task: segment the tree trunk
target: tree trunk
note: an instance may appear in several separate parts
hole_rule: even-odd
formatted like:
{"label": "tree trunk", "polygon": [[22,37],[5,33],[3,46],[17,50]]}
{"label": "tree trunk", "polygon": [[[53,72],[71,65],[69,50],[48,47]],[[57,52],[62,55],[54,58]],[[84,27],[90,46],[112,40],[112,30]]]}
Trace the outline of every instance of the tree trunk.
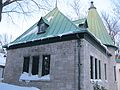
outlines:
{"label": "tree trunk", "polygon": [[3,8],[2,4],[2,0],[0,0],[0,21],[1,23],[2,13],[2,8]]}

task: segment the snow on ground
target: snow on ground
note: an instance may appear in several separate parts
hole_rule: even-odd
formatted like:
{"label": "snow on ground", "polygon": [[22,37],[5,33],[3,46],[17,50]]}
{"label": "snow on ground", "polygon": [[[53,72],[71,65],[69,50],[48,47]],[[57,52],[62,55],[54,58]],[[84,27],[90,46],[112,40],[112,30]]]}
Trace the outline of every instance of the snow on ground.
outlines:
{"label": "snow on ground", "polygon": [[33,75],[29,76],[29,74],[25,72],[23,72],[23,73],[20,77],[20,81],[23,80],[27,81],[36,80],[46,81],[50,81],[50,75],[46,75],[41,77],[38,77],[38,75]]}
{"label": "snow on ground", "polygon": [[8,84],[4,83],[0,83],[0,90],[40,90],[40,89],[33,87],[24,87],[13,85]]}

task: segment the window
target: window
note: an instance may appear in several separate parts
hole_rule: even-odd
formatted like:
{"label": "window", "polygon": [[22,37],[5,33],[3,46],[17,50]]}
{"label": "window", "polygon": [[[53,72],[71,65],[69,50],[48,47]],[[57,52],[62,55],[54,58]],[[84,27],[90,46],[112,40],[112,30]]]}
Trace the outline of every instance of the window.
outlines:
{"label": "window", "polygon": [[99,59],[99,79],[101,79],[101,61]]}
{"label": "window", "polygon": [[38,25],[38,33],[42,33],[45,32],[45,24],[43,22],[42,25],[41,23],[39,27]]}
{"label": "window", "polygon": [[105,76],[105,80],[107,80],[107,73],[106,68],[106,64],[104,64]]}
{"label": "window", "polygon": [[114,78],[116,82],[116,66],[114,66]]}
{"label": "window", "polygon": [[[39,69],[39,56],[34,56],[32,57],[32,63],[31,63],[32,65],[30,65],[30,62],[31,62],[30,57],[24,57],[24,63],[23,63],[23,72],[32,73],[32,75],[37,75],[38,74],[38,69]],[[29,71],[31,67],[32,69],[31,71]],[[32,66],[32,67],[31,66]]]}
{"label": "window", "polygon": [[[39,56],[32,56],[24,57],[23,69],[23,73],[21,75],[19,80],[26,81],[42,80],[42,81],[46,80],[44,81],[48,80],[49,82],[50,78],[50,74],[49,76],[50,72],[50,55],[44,55],[41,57],[41,61]],[[41,77],[43,76],[46,78]]]}
{"label": "window", "polygon": [[90,72],[91,78],[92,80],[94,76],[93,67],[93,56],[90,56]]}
{"label": "window", "polygon": [[43,55],[42,68],[42,76],[47,75],[50,73],[50,55]]}
{"label": "window", "polygon": [[39,70],[39,56],[33,56],[32,63],[32,75],[37,75]]}
{"label": "window", "polygon": [[98,74],[97,69],[97,59],[95,57],[95,79],[99,78],[98,77],[98,75],[97,72]]}
{"label": "window", "polygon": [[29,70],[29,67],[30,57],[24,57],[23,70],[23,72],[27,72],[28,74]]}

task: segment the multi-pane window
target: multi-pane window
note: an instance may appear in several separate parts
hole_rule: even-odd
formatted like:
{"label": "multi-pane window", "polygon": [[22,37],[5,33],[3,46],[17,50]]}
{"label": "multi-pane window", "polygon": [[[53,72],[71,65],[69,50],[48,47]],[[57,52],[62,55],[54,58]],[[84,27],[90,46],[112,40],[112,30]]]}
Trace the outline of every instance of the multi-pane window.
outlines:
{"label": "multi-pane window", "polygon": [[106,64],[104,64],[105,76],[105,80],[107,80],[107,71]]}
{"label": "multi-pane window", "polygon": [[101,79],[101,60],[97,60],[99,59],[92,57],[94,56],[90,56],[90,75],[91,79]]}
{"label": "multi-pane window", "polygon": [[[30,56],[27,57],[24,57],[24,63],[23,63],[23,72],[31,73],[32,75],[37,75],[38,74],[38,69],[39,69],[39,56],[33,56],[32,59],[30,60]],[[32,68],[32,70],[29,72],[30,68]],[[32,62],[32,63],[29,62]],[[32,65],[29,65],[32,64]],[[29,66],[32,66],[32,67]],[[31,61],[32,60],[32,61]]]}
{"label": "multi-pane window", "polygon": [[39,65],[43,66],[42,67],[41,75],[44,76],[44,75],[48,75],[50,72],[50,55],[43,55],[42,58],[43,56],[42,61],[42,62],[40,65],[39,60],[39,56],[35,56],[29,57],[31,56],[25,57],[24,56],[23,70],[23,72],[31,73],[33,75],[38,75],[39,73],[39,68],[40,66]]}
{"label": "multi-pane window", "polygon": [[50,73],[50,55],[43,55],[42,68],[42,76],[47,75]]}
{"label": "multi-pane window", "polygon": [[90,71],[91,79],[95,78],[94,77],[93,66],[93,56],[90,56]]}
{"label": "multi-pane window", "polygon": [[116,66],[114,66],[114,78],[116,82]]}
{"label": "multi-pane window", "polygon": [[99,79],[101,79],[101,61],[99,59]]}
{"label": "multi-pane window", "polygon": [[98,77],[97,65],[97,59],[95,57],[95,79],[99,78]]}

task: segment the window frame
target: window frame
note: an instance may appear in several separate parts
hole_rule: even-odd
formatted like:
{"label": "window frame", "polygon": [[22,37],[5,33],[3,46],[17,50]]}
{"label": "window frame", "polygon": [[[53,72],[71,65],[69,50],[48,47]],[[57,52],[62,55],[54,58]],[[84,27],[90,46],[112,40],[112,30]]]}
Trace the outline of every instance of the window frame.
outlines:
{"label": "window frame", "polygon": [[98,62],[96,61],[98,61],[96,57],[95,60],[95,79],[98,79]]}
{"label": "window frame", "polygon": [[[38,75],[38,78],[41,78],[43,76],[51,74],[50,73],[50,61],[51,55],[49,54],[45,54],[41,55],[37,55],[27,56],[23,56],[23,65],[22,69],[23,67],[22,74],[24,74],[24,72],[28,74],[30,76]],[[49,61],[48,64],[48,73],[44,75],[43,74],[43,69],[42,71],[43,67],[43,57],[46,57],[47,56]],[[24,64],[25,60],[24,60],[26,57],[29,58],[29,63],[27,63],[28,65],[27,64],[28,68],[27,66],[27,71],[28,72],[24,71]],[[37,63],[38,61],[38,65],[36,62],[37,66],[37,69],[38,67],[37,72],[33,73],[33,70],[35,69],[33,69],[35,65],[35,63],[33,67],[33,64],[34,60],[35,62],[35,57],[37,61],[38,59]]]}
{"label": "window frame", "polygon": [[[41,76],[44,76],[50,74],[50,60],[51,56],[49,55],[42,55],[42,71]],[[47,57],[49,61],[48,62],[49,65],[48,66],[46,69],[48,68],[48,72],[47,69],[45,73],[45,67],[47,67],[43,65],[45,65],[45,57]]]}
{"label": "window frame", "polygon": [[105,62],[104,65],[104,70],[105,76],[105,80],[107,80],[107,66]]}
{"label": "window frame", "polygon": [[114,80],[116,81],[117,80],[116,73],[116,66],[114,66]]}
{"label": "window frame", "polygon": [[101,60],[99,60],[99,79],[101,79]]}
{"label": "window frame", "polygon": [[[23,59],[23,70],[22,70],[22,73],[25,72],[29,73],[29,67],[30,67],[30,56],[24,56],[24,59]],[[25,59],[27,58],[29,61],[27,63]],[[27,64],[27,67],[25,66]],[[27,71],[25,69],[27,69]],[[29,59],[28,58],[29,58]],[[25,70],[25,71],[24,71]]]}
{"label": "window frame", "polygon": [[90,56],[90,78],[93,79],[94,79],[94,66],[93,68],[94,64],[93,62],[94,62],[93,56]]}
{"label": "window frame", "polygon": [[[37,75],[39,74],[39,58],[41,58],[37,55],[33,56],[32,57],[32,70],[31,71],[32,75]],[[33,70],[36,69],[38,70]],[[38,59],[35,59],[36,58]],[[37,61],[37,62],[36,63],[36,61]],[[36,65],[37,65],[37,66],[36,67]],[[35,74],[35,73],[36,73],[37,74]]]}

